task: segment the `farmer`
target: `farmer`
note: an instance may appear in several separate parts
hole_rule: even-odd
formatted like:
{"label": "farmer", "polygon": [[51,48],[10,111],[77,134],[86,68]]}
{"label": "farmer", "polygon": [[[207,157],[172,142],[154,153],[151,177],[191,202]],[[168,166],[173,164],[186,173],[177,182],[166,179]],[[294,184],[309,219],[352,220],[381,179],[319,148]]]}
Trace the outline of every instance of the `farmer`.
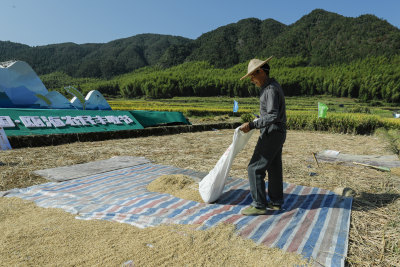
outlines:
{"label": "farmer", "polygon": [[[257,59],[253,59],[248,63],[248,73],[239,80],[241,80],[247,77],[251,77],[251,82],[260,88],[260,117],[257,121],[243,123],[239,129],[246,133],[253,129],[260,129],[260,135],[248,166],[248,174],[251,194],[253,201],[250,206],[242,211],[242,215],[259,215],[266,214],[266,209],[280,210],[284,201],[283,196],[282,154],[282,148],[286,138],[286,111],[284,94],[282,88],[275,79],[269,77],[269,72],[270,68],[268,62],[272,57],[264,61]],[[268,194],[269,200],[267,200],[264,179],[268,171]]]}

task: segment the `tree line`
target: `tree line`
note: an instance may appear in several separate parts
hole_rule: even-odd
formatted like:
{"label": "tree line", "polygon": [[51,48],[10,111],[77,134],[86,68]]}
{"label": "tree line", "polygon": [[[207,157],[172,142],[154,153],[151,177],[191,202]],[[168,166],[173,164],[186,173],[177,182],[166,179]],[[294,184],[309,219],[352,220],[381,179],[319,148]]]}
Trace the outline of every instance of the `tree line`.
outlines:
{"label": "tree line", "polygon": [[[155,98],[167,98],[177,96],[232,96],[243,97],[258,96],[260,90],[248,80],[239,80],[247,71],[247,62],[241,63],[227,69],[218,68],[207,62],[202,61],[198,62],[187,62],[180,65],[165,69],[158,67],[146,67],[127,74],[121,75],[109,80],[101,79],[86,79],[69,77],[61,73],[46,74],[41,77],[47,88],[58,89],[62,90],[63,86],[74,85],[85,93],[91,90],[98,90],[106,96],[118,96],[126,98],[136,98],[140,97]],[[361,60],[356,60],[347,64],[339,64],[328,66],[304,66],[305,58],[297,56],[289,58],[276,58],[270,61],[272,76],[280,83],[286,96],[309,95],[319,95],[326,94],[331,96],[357,98],[363,101],[376,100],[382,100],[386,102],[400,103],[400,55],[389,58],[383,56],[366,58]]]}

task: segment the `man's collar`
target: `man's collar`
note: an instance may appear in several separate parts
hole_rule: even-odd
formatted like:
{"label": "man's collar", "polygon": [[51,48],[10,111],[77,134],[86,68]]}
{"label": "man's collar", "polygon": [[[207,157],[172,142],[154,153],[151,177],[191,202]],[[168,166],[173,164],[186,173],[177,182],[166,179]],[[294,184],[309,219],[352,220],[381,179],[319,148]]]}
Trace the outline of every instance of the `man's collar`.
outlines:
{"label": "man's collar", "polygon": [[261,88],[265,88],[266,87],[270,84],[272,83],[273,79],[273,78],[268,77],[265,82],[261,87]]}

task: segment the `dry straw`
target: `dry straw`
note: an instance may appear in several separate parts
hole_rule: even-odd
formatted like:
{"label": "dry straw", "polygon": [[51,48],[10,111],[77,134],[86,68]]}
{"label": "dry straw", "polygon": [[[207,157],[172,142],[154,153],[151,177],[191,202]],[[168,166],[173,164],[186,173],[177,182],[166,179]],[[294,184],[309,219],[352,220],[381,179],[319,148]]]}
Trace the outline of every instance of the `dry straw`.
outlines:
{"label": "dry straw", "polygon": [[[350,166],[338,163],[319,162],[319,168],[313,158],[311,153],[329,149],[348,154],[369,155],[385,155],[393,153],[387,140],[376,136],[349,135],[302,131],[289,131],[287,137],[283,152],[284,181],[294,184],[317,187],[333,190],[338,187],[354,189],[355,193],[351,218],[347,263],[351,266],[400,266],[400,217],[399,213],[400,201],[400,178],[393,172],[384,172],[361,166]],[[0,171],[0,191],[18,187],[25,187],[47,181],[30,173],[34,170],[56,167],[105,159],[115,156],[143,156],[157,163],[206,172],[212,169],[220,157],[232,141],[233,130],[217,130],[203,132],[92,142],[78,143],[49,147],[26,148],[2,152]],[[14,257],[13,265],[25,264],[28,256],[32,258],[37,257],[30,254],[38,244],[36,238],[62,242],[64,249],[68,248],[70,240],[78,240],[85,236],[97,235],[96,226],[90,227],[84,222],[72,219],[64,221],[74,227],[75,223],[85,223],[80,227],[72,228],[68,233],[68,242],[60,238],[62,223],[65,213],[59,211],[57,216],[41,213],[40,219],[33,221],[38,211],[29,204],[23,203],[16,208],[20,210],[21,221],[28,228],[12,228],[16,220],[9,221],[8,246],[3,246],[0,258]],[[229,235],[218,228],[217,232],[206,232],[207,239],[195,238],[193,244],[199,247],[209,246],[216,249],[218,243],[224,240],[233,245],[244,244],[242,239]],[[230,175],[246,179],[247,174],[246,168],[257,140],[257,133],[241,153],[235,158]],[[172,259],[186,254],[185,245],[191,243],[189,238],[186,244],[174,241],[175,250],[169,250],[169,254],[158,254],[149,265],[161,264],[158,259]],[[124,232],[135,227],[130,227],[115,233],[113,239],[100,241],[107,245],[107,251],[119,256],[120,247],[112,245],[120,239],[126,241]],[[164,240],[161,228],[156,227],[146,230],[153,238],[141,240],[141,249],[152,249],[145,245]],[[246,243],[249,247],[235,250],[238,254],[262,251],[260,247]],[[101,254],[91,253],[89,244],[81,244],[77,251],[84,251],[88,250],[85,257],[99,256],[98,260],[103,260]],[[222,265],[229,265],[229,247],[225,250],[215,252],[211,258],[223,255],[226,260]],[[38,235],[28,229],[40,224],[38,229],[52,229],[52,231],[43,231]],[[0,200],[0,210],[5,210],[13,204]],[[72,261],[75,256],[71,251],[65,251],[65,257]],[[31,240],[25,250],[20,248],[21,241]],[[213,243],[214,234],[218,236],[219,231],[225,235]],[[55,223],[51,221],[58,216],[62,218]],[[137,238],[136,231],[128,240]],[[120,258],[127,261],[133,259],[125,256]],[[53,251],[54,259],[60,256]],[[245,254],[257,257],[262,254]],[[1,221],[7,216],[0,216]],[[121,265],[120,260],[114,265]],[[195,235],[195,230],[189,235]],[[250,266],[260,266],[255,263]],[[310,176],[312,172],[318,174]],[[165,249],[169,247],[166,242]]]}

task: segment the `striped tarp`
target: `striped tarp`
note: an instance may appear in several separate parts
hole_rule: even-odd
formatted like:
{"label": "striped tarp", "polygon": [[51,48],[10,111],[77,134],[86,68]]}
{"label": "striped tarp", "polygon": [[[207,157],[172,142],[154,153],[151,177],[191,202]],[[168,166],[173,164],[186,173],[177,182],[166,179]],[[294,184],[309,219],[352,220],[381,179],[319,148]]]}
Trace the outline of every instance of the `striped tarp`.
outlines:
{"label": "striped tarp", "polygon": [[33,186],[28,188],[11,190],[6,193],[6,197],[17,197],[34,201],[39,206],[44,207],[61,208],[68,212],[76,214],[78,219],[100,219],[127,223],[141,228],[158,225],[163,223],[182,224],[199,224],[199,229],[204,229],[223,222],[234,224],[239,235],[271,247],[277,247],[286,251],[299,253],[306,257],[315,259],[318,266],[344,266],[344,261],[347,251],[350,217],[352,198],[344,198],[324,189],[300,186],[284,183],[285,203],[282,211],[268,211],[267,215],[259,216],[241,216],[241,210],[251,203],[247,179],[228,178],[224,193],[216,203],[210,204],[201,203],[182,199],[166,194],[147,191],[146,186],[161,175],[170,174],[182,174],[198,178],[202,178],[207,174],[169,166],[146,163],[140,165],[58,183],[49,183]]}

